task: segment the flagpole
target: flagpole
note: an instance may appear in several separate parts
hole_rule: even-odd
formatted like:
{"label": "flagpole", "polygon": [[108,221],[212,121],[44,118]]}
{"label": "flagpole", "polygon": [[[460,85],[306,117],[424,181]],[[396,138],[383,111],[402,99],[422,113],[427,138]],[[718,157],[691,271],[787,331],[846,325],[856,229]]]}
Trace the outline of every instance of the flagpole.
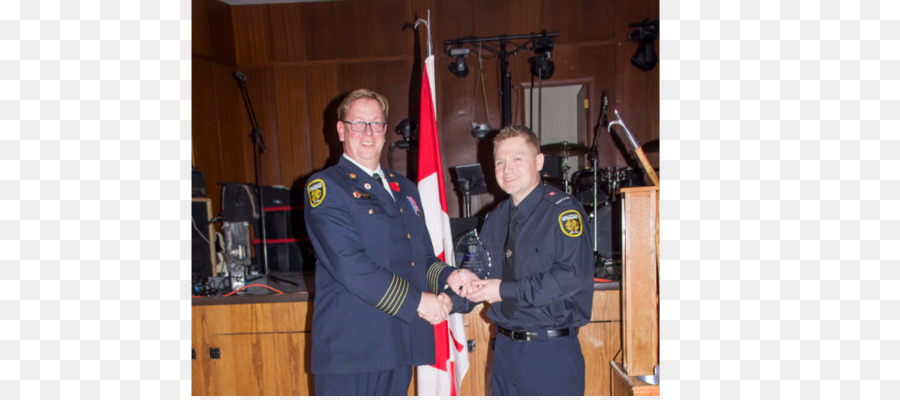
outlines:
{"label": "flagpole", "polygon": [[427,55],[432,57],[433,53],[432,40],[431,32],[431,28],[430,9],[427,9],[427,20],[422,19],[418,19],[414,24],[414,28],[417,29],[420,24],[425,24],[427,33]]}
{"label": "flagpole", "polygon": [[[435,256],[449,264],[454,265],[452,236],[447,209],[440,146],[437,129],[434,66],[434,57],[432,43],[430,9],[426,20],[418,19],[413,28],[425,23],[427,31],[427,56],[424,60],[420,100],[418,183],[423,211]],[[435,365],[417,367],[417,395],[423,396],[459,396],[459,386],[469,366],[464,322],[460,314],[451,314],[446,321],[434,326],[435,336]]]}

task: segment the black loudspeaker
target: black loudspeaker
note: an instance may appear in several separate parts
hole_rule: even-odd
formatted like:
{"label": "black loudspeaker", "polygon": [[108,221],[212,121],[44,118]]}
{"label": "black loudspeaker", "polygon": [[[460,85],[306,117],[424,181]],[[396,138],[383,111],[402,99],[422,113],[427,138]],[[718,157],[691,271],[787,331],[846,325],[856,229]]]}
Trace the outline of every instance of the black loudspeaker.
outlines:
{"label": "black loudspeaker", "polygon": [[207,198],[193,198],[192,203],[192,281],[206,281],[206,278],[213,275],[214,257],[213,237],[214,229],[210,222],[212,210],[211,207],[211,200]]}
{"label": "black loudspeaker", "polygon": [[[274,207],[266,210],[267,245],[269,270],[278,272],[297,271],[303,271],[304,262],[301,252],[301,247],[304,243],[294,236],[293,230],[290,223],[292,210],[288,208],[273,210]],[[296,211],[302,213],[302,209]],[[309,245],[308,240],[305,244]]]}
{"label": "black loudspeaker", "polygon": [[[262,191],[265,210],[268,261],[269,271],[276,272],[303,271],[305,263],[303,254],[314,254],[302,221],[303,207],[291,205],[291,194],[289,189],[278,186],[263,186]],[[262,254],[259,245],[260,232],[258,226],[254,226],[256,238],[255,243],[257,256]],[[315,263],[309,263],[310,267]]]}
{"label": "black loudspeaker", "polygon": [[202,198],[206,197],[206,189],[205,174],[194,166],[192,169],[192,198]]}
{"label": "black loudspeaker", "polygon": [[225,222],[241,222],[246,221],[255,224],[259,218],[257,201],[258,197],[255,185],[244,184],[237,182],[218,182],[223,187],[222,194],[222,208],[221,215]]}

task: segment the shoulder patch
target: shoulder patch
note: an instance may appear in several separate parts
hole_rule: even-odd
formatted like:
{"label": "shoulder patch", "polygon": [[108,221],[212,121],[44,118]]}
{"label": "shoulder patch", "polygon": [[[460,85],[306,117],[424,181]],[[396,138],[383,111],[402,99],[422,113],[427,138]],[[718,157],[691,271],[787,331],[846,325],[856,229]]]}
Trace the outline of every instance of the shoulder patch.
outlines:
{"label": "shoulder patch", "polygon": [[581,235],[583,231],[583,225],[580,214],[574,210],[569,210],[560,214],[558,218],[561,229],[564,234],[570,237],[577,237]]}
{"label": "shoulder patch", "polygon": [[309,199],[310,205],[314,208],[321,204],[325,197],[326,193],[325,182],[321,179],[316,179],[308,183],[307,188]]}

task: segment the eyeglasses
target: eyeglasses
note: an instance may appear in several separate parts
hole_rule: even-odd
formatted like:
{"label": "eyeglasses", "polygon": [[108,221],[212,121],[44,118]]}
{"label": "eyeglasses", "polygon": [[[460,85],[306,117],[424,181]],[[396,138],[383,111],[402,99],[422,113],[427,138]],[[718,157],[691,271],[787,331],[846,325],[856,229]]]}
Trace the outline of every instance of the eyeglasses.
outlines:
{"label": "eyeglasses", "polygon": [[378,122],[350,121],[346,121],[342,120],[342,122],[349,124],[353,132],[364,132],[367,125],[370,127],[373,133],[379,133],[384,132],[387,122]]}

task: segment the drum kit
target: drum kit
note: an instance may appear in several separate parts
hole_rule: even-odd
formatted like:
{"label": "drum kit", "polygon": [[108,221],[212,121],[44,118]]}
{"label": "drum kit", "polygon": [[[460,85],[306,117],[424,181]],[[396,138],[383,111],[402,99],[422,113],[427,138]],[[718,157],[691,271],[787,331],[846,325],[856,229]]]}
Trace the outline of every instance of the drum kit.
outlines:
{"label": "drum kit", "polygon": [[568,172],[572,169],[568,162],[569,156],[581,156],[589,153],[591,149],[583,145],[571,143],[565,141],[541,146],[542,153],[561,157],[561,177],[550,173],[542,173],[541,179],[545,184],[559,188],[571,195],[583,204],[586,210],[593,208],[594,204],[601,206],[608,204],[616,200],[620,188],[645,186],[643,170],[627,167],[599,167],[595,169],[589,167],[575,172],[569,177]]}
{"label": "drum kit", "polygon": [[[559,168],[545,168],[545,171],[559,171],[559,174],[541,172],[541,178],[545,184],[556,187],[571,195],[584,206],[589,218],[589,222],[592,227],[595,259],[595,276],[616,279],[621,273],[621,245],[622,235],[620,192],[622,188],[659,185],[658,177],[655,169],[650,168],[644,153],[660,151],[658,139],[639,145],[624,125],[616,111],[618,120],[610,123],[608,129],[617,124],[622,126],[635,149],[634,155],[640,160],[642,166],[638,168],[617,166],[603,167],[598,166],[596,150],[577,143],[561,142],[541,145],[541,153],[561,157]],[[569,156],[582,156],[589,155],[593,166],[575,172],[569,177],[570,166],[568,160]],[[651,181],[645,182],[645,170]]]}

